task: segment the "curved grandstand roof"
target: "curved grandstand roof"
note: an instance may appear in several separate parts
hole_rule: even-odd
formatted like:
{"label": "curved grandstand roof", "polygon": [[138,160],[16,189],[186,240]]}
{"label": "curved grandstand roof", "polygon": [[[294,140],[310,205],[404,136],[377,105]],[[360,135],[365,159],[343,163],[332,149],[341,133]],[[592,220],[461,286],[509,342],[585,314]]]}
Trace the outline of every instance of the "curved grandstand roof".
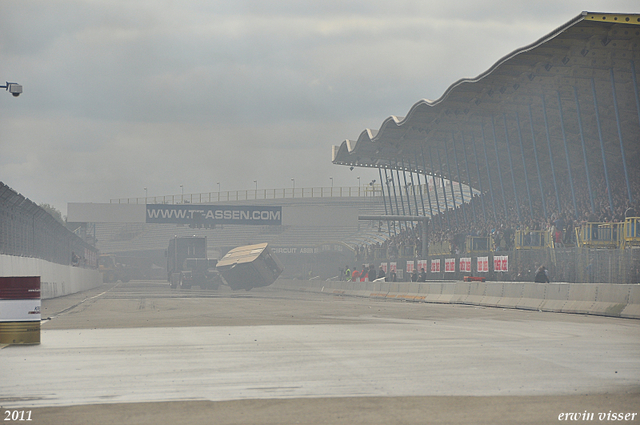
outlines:
{"label": "curved grandstand roof", "polygon": [[484,191],[501,179],[509,191],[523,190],[524,182],[540,175],[545,186],[550,187],[557,181],[584,179],[587,166],[590,174],[603,175],[603,156],[609,173],[626,171],[626,167],[637,169],[640,162],[640,102],[638,98],[638,83],[640,67],[640,14],[583,13],[537,41],[509,54],[476,78],[458,80],[436,101],[421,100],[411,107],[405,118],[391,116],[382,123],[379,130],[364,129],[357,141],[348,140],[333,148],[333,163],[340,165],[399,169],[435,175],[462,182]]}

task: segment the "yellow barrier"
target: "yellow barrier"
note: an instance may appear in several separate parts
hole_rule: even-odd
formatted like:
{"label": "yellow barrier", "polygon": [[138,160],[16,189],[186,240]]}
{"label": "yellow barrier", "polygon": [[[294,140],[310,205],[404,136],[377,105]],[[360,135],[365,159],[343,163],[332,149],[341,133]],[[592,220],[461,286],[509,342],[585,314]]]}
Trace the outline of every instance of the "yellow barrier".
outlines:
{"label": "yellow barrier", "polygon": [[480,253],[492,251],[491,241],[489,237],[473,236],[466,236],[465,251],[468,253]]}
{"label": "yellow barrier", "polygon": [[592,248],[617,248],[623,246],[625,241],[623,237],[625,223],[606,223],[593,222],[582,224],[580,227],[576,228],[577,242],[578,246]]}
{"label": "yellow barrier", "polygon": [[640,246],[640,217],[629,217],[625,219],[624,228],[624,240],[623,242],[624,246]]}
{"label": "yellow barrier", "polygon": [[442,255],[450,255],[451,253],[451,245],[448,241],[444,241],[442,242],[435,242],[430,244],[428,250],[429,248],[429,255],[435,255],[433,256]]}
{"label": "yellow barrier", "polygon": [[515,245],[516,249],[541,249],[553,246],[553,240],[550,231],[530,230],[532,231],[516,230]]}

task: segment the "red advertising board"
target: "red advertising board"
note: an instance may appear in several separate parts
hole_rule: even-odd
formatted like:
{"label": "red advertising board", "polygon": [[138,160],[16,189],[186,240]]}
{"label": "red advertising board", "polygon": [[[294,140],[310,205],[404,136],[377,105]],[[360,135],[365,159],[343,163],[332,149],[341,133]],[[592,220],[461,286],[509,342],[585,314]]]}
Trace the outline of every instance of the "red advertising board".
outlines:
{"label": "red advertising board", "polygon": [[431,262],[431,268],[430,268],[432,273],[438,273],[440,272],[441,260],[439,259],[432,259]]}
{"label": "red advertising board", "polygon": [[477,257],[477,271],[480,272],[488,272],[489,270],[488,261],[488,257]]}
{"label": "red advertising board", "polygon": [[460,258],[460,271],[462,272],[466,272],[470,273],[471,271],[471,258]]}
{"label": "red advertising board", "polygon": [[0,277],[0,299],[9,300],[36,299],[40,299],[41,296],[40,291],[40,276],[36,276],[34,277]]}
{"label": "red advertising board", "polygon": [[408,273],[412,273],[414,270],[414,262],[412,261],[407,261],[406,266],[406,272]]}
{"label": "red advertising board", "polygon": [[455,272],[455,265],[456,261],[455,258],[449,258],[445,259],[445,273],[450,273]]}
{"label": "red advertising board", "polygon": [[0,277],[0,344],[40,344],[40,332],[41,310],[40,276],[33,277]]}
{"label": "red advertising board", "polygon": [[429,261],[425,260],[418,260],[417,263],[417,270],[419,271],[423,271],[421,270],[427,271],[428,269],[427,262]]}
{"label": "red advertising board", "polygon": [[494,271],[499,272],[508,272],[508,256],[494,256]]}

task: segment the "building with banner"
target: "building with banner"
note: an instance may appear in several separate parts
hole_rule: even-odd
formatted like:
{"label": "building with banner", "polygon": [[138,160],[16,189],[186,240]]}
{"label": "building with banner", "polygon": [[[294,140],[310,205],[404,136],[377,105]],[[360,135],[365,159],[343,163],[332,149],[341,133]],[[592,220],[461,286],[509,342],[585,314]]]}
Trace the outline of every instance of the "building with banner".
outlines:
{"label": "building with banner", "polygon": [[[230,250],[238,246],[267,243],[285,266],[284,276],[306,278],[310,276],[326,279],[339,276],[341,268],[355,264],[360,252],[359,247],[381,244],[386,238],[379,225],[359,221],[358,216],[363,212],[383,213],[380,191],[364,191],[344,190],[344,196],[335,196],[299,187],[296,193],[288,193],[276,198],[261,197],[258,192],[239,200],[239,193],[225,194],[225,199],[217,203],[218,193],[209,203],[209,195],[200,203],[194,203],[196,197],[188,196],[188,202],[169,203],[160,199],[153,199],[151,204],[142,199],[101,204],[91,203],[69,203],[67,218],[87,240],[95,244],[102,254],[116,256],[117,262],[140,270],[140,278],[166,278],[165,268],[167,243],[176,236],[206,236],[209,258],[221,258]],[[335,195],[340,195],[339,188],[335,188]]]}

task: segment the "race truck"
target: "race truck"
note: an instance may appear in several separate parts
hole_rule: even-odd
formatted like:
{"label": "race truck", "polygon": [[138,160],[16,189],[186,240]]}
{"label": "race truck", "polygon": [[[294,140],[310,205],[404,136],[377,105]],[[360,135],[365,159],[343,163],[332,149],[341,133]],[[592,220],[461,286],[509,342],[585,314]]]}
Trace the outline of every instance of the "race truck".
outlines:
{"label": "race truck", "polygon": [[282,264],[269,247],[267,243],[242,246],[233,249],[218,261],[217,266],[218,271],[232,290],[238,290],[242,289],[246,290],[271,285],[278,277],[282,272],[284,268]]}
{"label": "race truck", "polygon": [[176,237],[169,241],[169,246],[167,252],[167,277],[170,284],[171,288],[177,288],[188,289],[194,286],[198,286],[202,289],[217,289],[222,282],[220,276],[216,270],[217,259],[207,259],[207,244],[206,237]]}

